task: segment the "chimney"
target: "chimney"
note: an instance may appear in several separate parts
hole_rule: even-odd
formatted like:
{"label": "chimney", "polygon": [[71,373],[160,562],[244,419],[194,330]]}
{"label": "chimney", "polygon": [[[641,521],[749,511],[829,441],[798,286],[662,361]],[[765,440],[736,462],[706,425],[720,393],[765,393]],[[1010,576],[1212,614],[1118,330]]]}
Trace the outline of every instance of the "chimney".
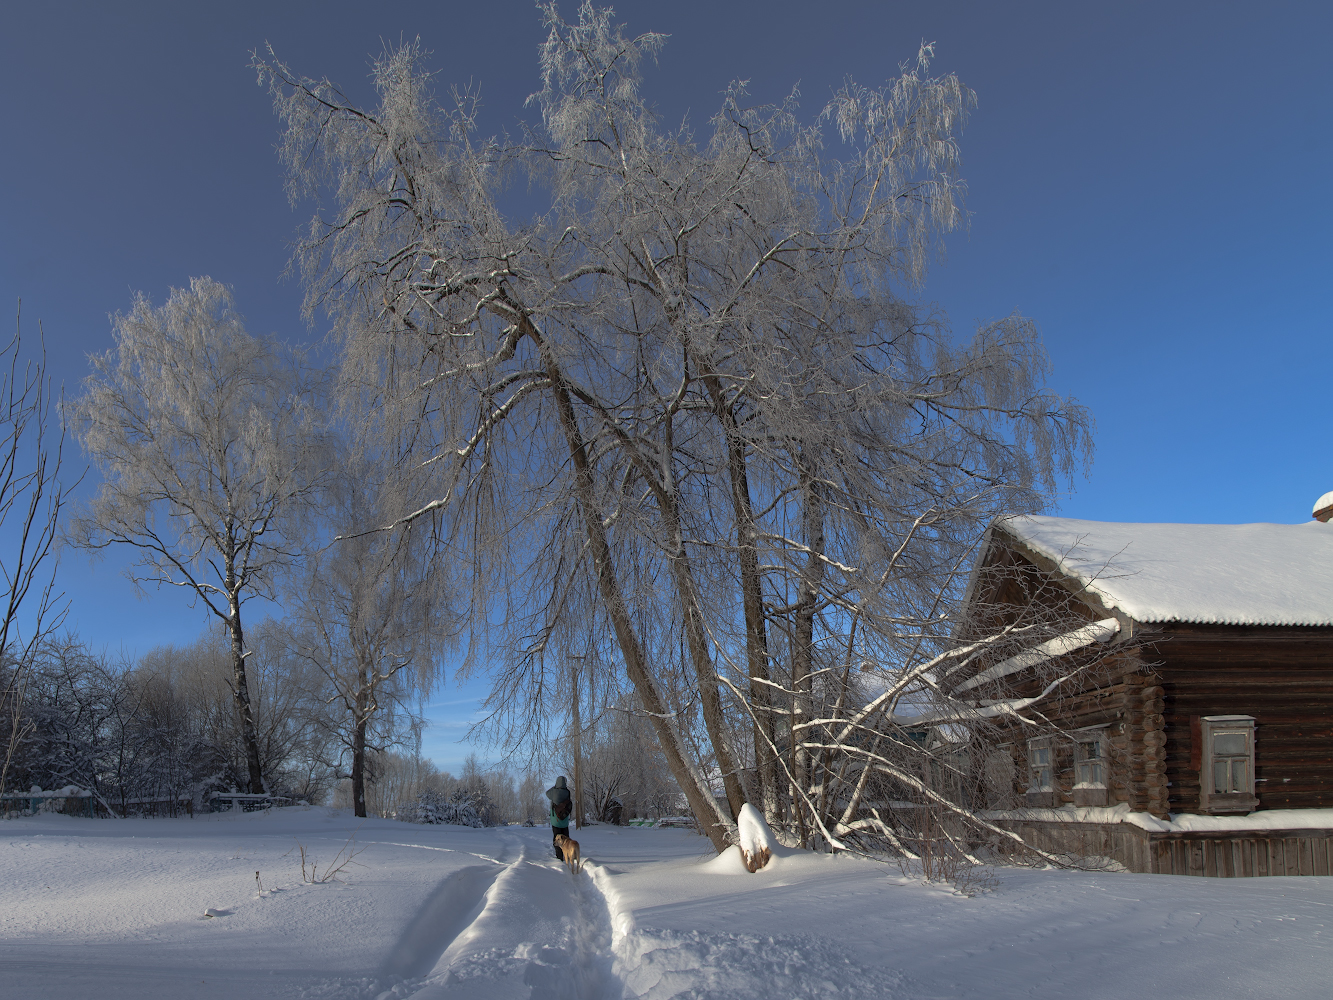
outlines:
{"label": "chimney", "polygon": [[1333,490],[1321,496],[1315,503],[1313,508],[1312,515],[1314,519],[1323,523],[1328,523],[1333,517]]}

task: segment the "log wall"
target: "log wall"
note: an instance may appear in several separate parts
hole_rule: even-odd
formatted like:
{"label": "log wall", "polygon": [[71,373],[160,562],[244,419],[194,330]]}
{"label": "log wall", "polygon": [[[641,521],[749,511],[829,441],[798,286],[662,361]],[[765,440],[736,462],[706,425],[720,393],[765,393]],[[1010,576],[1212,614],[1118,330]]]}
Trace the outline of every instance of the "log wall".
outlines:
{"label": "log wall", "polygon": [[1255,777],[1260,809],[1333,807],[1333,629],[1247,626],[1197,626],[1173,624],[1145,652],[1145,657],[1156,661],[1154,669],[1163,691],[1163,720],[1165,732],[1165,777],[1170,782],[1169,809],[1175,812],[1195,812],[1199,810],[1200,773],[1191,767],[1191,717],[1236,714],[1255,717]]}

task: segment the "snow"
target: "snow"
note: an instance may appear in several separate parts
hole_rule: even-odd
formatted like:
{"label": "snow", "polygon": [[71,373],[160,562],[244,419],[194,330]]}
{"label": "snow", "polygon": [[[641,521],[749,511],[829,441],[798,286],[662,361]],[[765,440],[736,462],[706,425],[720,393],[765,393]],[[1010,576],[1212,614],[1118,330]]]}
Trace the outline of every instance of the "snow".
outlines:
{"label": "snow", "polygon": [[1058,808],[1030,808],[985,811],[979,814],[990,821],[1001,820],[1108,824],[1127,823],[1152,832],[1173,832],[1206,831],[1237,833],[1282,830],[1333,830],[1333,809],[1280,809],[1260,810],[1247,815],[1225,815],[1171,814],[1165,821],[1145,812],[1133,812],[1124,803],[1110,807],[1080,807],[1069,805]]}
{"label": "snow", "polygon": [[1097,642],[1105,642],[1117,634],[1120,627],[1119,619],[1111,618],[1098,621],[1053,638],[1007,659],[960,684],[955,689],[956,694],[1026,669],[1037,664],[1075,651]]}
{"label": "snow", "polygon": [[738,827],[738,844],[743,864],[748,860],[747,870],[764,867],[774,850],[778,845],[764,818],[752,804],[746,802],[741,808],[737,823]]}
{"label": "snow", "polygon": [[[1324,997],[1333,965],[1327,925],[1333,915],[1333,878],[1208,879],[1048,870],[1000,869],[997,889],[971,898],[874,861],[773,847],[769,866],[751,875],[736,848],[714,857],[705,839],[685,830],[594,826],[579,832],[587,871],[574,876],[550,855],[548,828],[473,829],[353,819],[329,810],[292,808],[260,813],[154,820],[93,820],[49,814],[0,822],[0,957],[5,997],[68,1000],[297,997],[361,1000],[480,998],[875,998],[1118,997],[1143,991],[1183,996]],[[297,843],[324,863],[353,835],[361,852],[343,881],[313,885],[301,881]]]}
{"label": "snow", "polygon": [[1312,515],[1316,514],[1325,509],[1333,506],[1333,490],[1322,495],[1315,503],[1312,509]]}
{"label": "snow", "polygon": [[1103,522],[1042,516],[1007,519],[1001,527],[1035,552],[1055,562],[1063,571],[1083,584],[1105,604],[1141,622],[1182,621],[1195,623],[1324,626],[1333,625],[1333,523],[1215,525],[1211,524],[1146,524]]}

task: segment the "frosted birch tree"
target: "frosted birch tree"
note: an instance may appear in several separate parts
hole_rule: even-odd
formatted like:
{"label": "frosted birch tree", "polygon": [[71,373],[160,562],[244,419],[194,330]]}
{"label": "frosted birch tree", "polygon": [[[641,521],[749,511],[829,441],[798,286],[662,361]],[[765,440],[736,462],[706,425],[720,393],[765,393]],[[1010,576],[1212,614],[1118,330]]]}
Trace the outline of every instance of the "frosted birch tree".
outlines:
{"label": "frosted birch tree", "polygon": [[[548,685],[546,657],[572,652],[587,622],[597,622],[695,815],[720,851],[748,799],[803,838],[836,842],[814,789],[821,765],[806,734],[832,663],[880,662],[892,678],[910,674],[946,645],[962,567],[990,516],[1040,507],[1044,492],[1087,459],[1090,418],[1080,406],[1046,391],[1047,362],[1031,323],[1013,317],[958,343],[938,317],[910,301],[938,239],[962,223],[956,138],[974,97],[953,75],[931,76],[929,45],[881,89],[847,83],[812,122],[802,122],[796,100],[758,107],[736,83],[703,134],[660,122],[641,93],[641,70],[666,41],[660,34],[627,35],[607,11],[585,4],[571,23],[548,3],[535,122],[516,137],[478,139],[471,95],[434,102],[419,43],[388,51],[376,64],[379,107],[354,108],[330,82],[300,77],[270,53],[254,61],[285,125],[283,148],[293,199],[331,195],[336,211],[316,219],[298,255],[308,282],[308,309],[327,309],[343,342],[346,368],[378,379],[381,421],[397,435],[416,427],[420,460],[444,470],[440,494],[416,513],[445,518],[481,589],[516,603],[505,697],[530,699]],[[549,197],[545,210],[523,222],[504,212],[506,183],[523,176]],[[862,693],[843,684],[845,711]]]}
{"label": "frosted birch tree", "polygon": [[115,348],[91,359],[93,371],[72,411],[80,443],[102,473],[103,483],[94,499],[72,524],[73,541],[93,551],[123,544],[139,557],[126,571],[137,586],[175,587],[204,605],[226,627],[230,645],[230,685],[247,758],[250,792],[264,792],[264,779],[245,661],[249,654],[241,616],[245,602],[255,596],[273,597],[277,573],[298,555],[298,540],[289,535],[290,517],[307,502],[317,482],[316,437],[309,433],[300,368],[292,355],[276,342],[247,333],[227,288],[207,277],[192,279],[188,289],[174,289],[160,308],[140,294],[129,312],[115,317]]}

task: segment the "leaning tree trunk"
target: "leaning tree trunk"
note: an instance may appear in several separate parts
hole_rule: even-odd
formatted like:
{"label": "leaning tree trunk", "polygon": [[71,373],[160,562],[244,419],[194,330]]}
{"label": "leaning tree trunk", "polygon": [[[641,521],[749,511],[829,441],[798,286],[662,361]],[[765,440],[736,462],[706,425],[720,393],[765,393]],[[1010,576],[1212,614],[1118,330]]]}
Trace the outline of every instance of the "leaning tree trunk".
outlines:
{"label": "leaning tree trunk", "polygon": [[747,669],[749,678],[749,707],[753,720],[753,739],[762,806],[766,821],[774,826],[779,822],[779,813],[775,727],[772,713],[767,632],[762,597],[762,580],[759,568],[757,535],[749,486],[746,443],[738,432],[734,411],[726,406],[717,379],[708,379],[709,390],[726,428],[728,453],[728,468],[736,527],[736,538],[746,636]]}
{"label": "leaning tree trunk", "polygon": [[667,490],[668,503],[663,511],[673,550],[669,557],[683,613],[683,623],[695,673],[705,728],[712,744],[733,820],[738,819],[746,800],[738,769],[728,741],[719,689],[720,683],[710,653],[698,594],[688,556],[685,549],[673,492]]}
{"label": "leaning tree trunk", "polygon": [[720,812],[704,777],[690,759],[679,735],[674,729],[664,700],[651,674],[616,575],[609,544],[596,500],[586,446],[579,428],[571,397],[559,368],[534,326],[525,321],[525,331],[537,345],[552,385],[559,419],[569,450],[574,473],[575,494],[583,516],[600,595],[612,623],[628,675],[649,717],[672,774],[685,795],[693,813],[718,854],[725,850],[731,825]]}
{"label": "leaning tree trunk", "polygon": [[[792,651],[792,749],[795,765],[795,779],[803,792],[810,788],[812,776],[810,755],[805,745],[807,737],[804,726],[811,718],[814,619],[818,603],[819,590],[825,574],[825,566],[822,557],[825,544],[823,502],[819,487],[805,455],[797,457],[801,465],[803,484],[803,535],[809,553],[800,578],[797,603],[794,613]],[[798,811],[803,842],[807,834],[803,813]]]}
{"label": "leaning tree trunk", "polygon": [[229,574],[229,615],[226,621],[230,635],[233,675],[232,688],[235,706],[241,724],[242,738],[248,765],[250,793],[258,794],[265,791],[255,724],[245,668],[245,653],[239,602]]}

